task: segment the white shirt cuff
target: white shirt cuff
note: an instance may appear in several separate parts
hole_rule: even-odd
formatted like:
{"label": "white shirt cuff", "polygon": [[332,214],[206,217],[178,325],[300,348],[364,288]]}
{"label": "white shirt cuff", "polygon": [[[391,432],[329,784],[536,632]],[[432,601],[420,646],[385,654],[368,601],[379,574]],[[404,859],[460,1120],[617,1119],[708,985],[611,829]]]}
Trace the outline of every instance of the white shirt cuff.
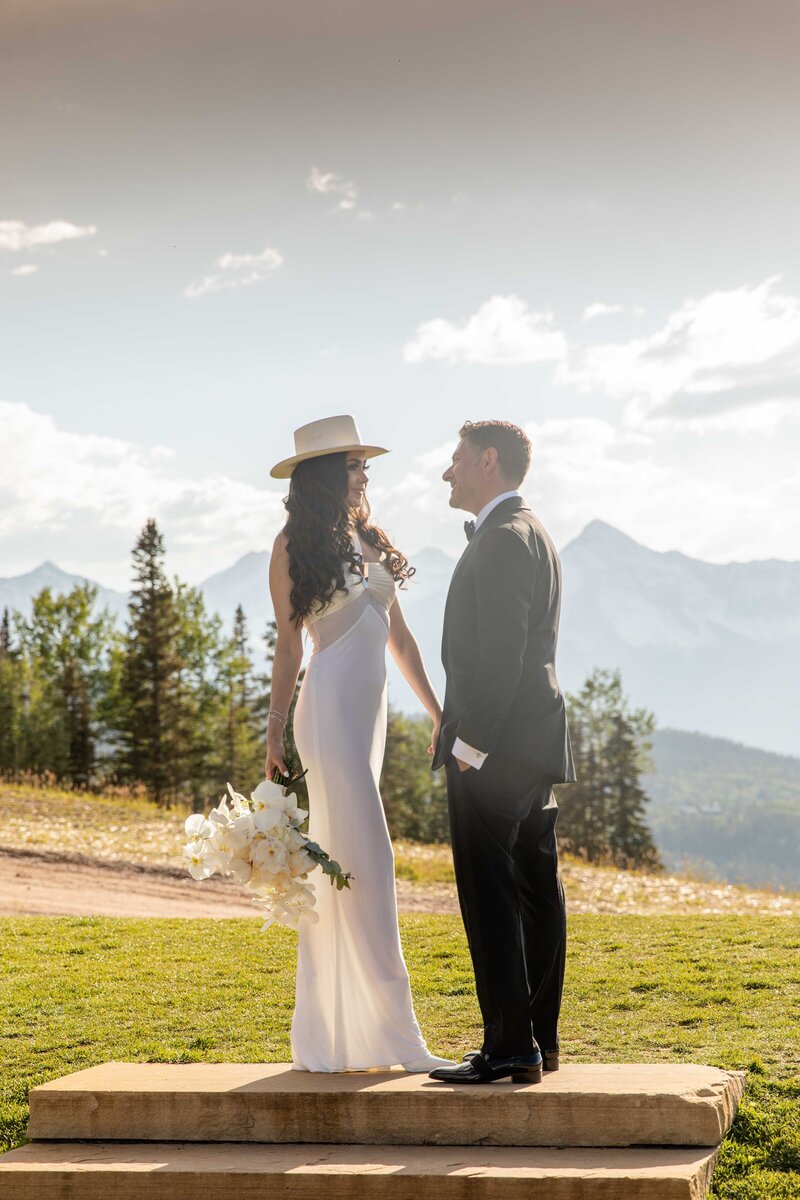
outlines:
{"label": "white shirt cuff", "polygon": [[477,770],[480,770],[488,755],[474,748],[463,741],[458,737],[455,738],[452,751],[454,757],[467,764]]}

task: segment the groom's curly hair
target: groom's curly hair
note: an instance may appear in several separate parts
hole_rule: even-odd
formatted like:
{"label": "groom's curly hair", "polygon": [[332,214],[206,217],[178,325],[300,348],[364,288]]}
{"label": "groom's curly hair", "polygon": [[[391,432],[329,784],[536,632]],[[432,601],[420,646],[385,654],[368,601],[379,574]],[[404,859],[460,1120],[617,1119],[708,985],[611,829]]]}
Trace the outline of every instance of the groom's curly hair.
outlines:
{"label": "groom's curly hair", "polygon": [[524,430],[511,422],[500,420],[484,420],[476,422],[466,421],[459,432],[459,436],[466,439],[477,449],[481,451],[491,447],[496,449],[500,468],[505,479],[517,487],[523,480],[529,469],[532,449],[530,440]]}
{"label": "groom's curly hair", "polygon": [[392,544],[384,531],[370,522],[371,510],[365,495],[358,510],[350,510],[346,500],[348,489],[347,452],[322,455],[299,463],[292,474],[288,496],[284,500],[287,516],[285,527],[291,584],[290,600],[293,620],[298,626],[311,611],[330,602],[336,591],[345,589],[345,567],[363,574],[362,560],[352,544],[347,528],[350,521],[354,523],[361,537],[378,551],[394,579],[402,586],[416,572],[404,555]]}

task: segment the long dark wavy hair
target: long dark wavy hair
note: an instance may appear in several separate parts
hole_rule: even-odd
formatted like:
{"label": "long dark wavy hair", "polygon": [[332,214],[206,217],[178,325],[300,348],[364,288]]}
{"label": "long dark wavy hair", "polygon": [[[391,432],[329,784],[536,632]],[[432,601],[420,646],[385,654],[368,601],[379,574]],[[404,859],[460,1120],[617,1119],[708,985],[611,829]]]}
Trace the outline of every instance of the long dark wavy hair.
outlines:
{"label": "long dark wavy hair", "polygon": [[403,586],[415,571],[403,554],[391,543],[383,530],[370,522],[370,507],[365,495],[356,511],[347,505],[349,482],[347,464],[351,456],[343,452],[318,456],[299,463],[292,474],[289,493],[284,502],[287,513],[285,528],[292,586],[290,597],[293,621],[299,625],[307,615],[319,605],[327,605],[337,590],[345,589],[345,568],[350,568],[363,576],[362,556],[355,550],[348,532],[348,524],[352,521],[362,539],[377,550],[396,582]]}

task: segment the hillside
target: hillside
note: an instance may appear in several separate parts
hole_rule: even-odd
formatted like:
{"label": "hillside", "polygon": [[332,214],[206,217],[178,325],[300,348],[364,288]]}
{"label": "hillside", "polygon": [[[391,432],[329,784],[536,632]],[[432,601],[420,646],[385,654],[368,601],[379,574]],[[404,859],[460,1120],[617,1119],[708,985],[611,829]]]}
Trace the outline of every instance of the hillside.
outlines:
{"label": "hillside", "polygon": [[658,553],[641,546],[614,528],[595,520],[563,552],[564,594],[558,668],[563,687],[574,691],[594,665],[620,669],[625,687],[634,702],[655,712],[659,726],[691,729],[785,754],[798,752],[797,712],[800,707],[800,563],[771,561],[718,565],[696,561],[678,553]]}
{"label": "hillside", "polygon": [[[21,914],[227,917],[247,915],[255,910],[242,888],[231,881],[216,879],[199,884],[189,878],[182,856],[184,811],[164,811],[140,799],[121,799],[0,783],[0,821],[5,832],[0,855],[0,915]],[[706,915],[759,913],[800,916],[800,896],[783,896],[671,875],[630,872],[566,859],[561,867],[570,913],[645,915],[682,914]],[[401,911],[457,913],[458,907],[449,846],[395,841],[398,901]]]}
{"label": "hillside", "polygon": [[672,869],[684,867],[708,877],[749,884],[800,890],[800,758],[782,756],[701,734],[665,729],[657,731],[652,742],[655,772],[644,779],[651,801],[647,816],[666,865]]}

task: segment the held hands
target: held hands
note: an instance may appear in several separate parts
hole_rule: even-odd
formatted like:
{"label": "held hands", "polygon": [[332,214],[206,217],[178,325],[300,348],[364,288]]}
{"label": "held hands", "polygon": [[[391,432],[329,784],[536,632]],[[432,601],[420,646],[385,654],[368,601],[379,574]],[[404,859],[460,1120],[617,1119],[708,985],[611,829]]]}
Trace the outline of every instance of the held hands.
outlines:
{"label": "held hands", "polygon": [[435,754],[437,744],[439,739],[441,727],[441,712],[435,717],[433,719],[431,741],[427,751],[429,755]]}
{"label": "held hands", "polygon": [[[438,741],[440,736],[442,715],[440,711],[433,719],[431,741],[427,751],[429,755],[435,754]],[[461,773],[469,769],[470,764],[456,758],[455,760]]]}

